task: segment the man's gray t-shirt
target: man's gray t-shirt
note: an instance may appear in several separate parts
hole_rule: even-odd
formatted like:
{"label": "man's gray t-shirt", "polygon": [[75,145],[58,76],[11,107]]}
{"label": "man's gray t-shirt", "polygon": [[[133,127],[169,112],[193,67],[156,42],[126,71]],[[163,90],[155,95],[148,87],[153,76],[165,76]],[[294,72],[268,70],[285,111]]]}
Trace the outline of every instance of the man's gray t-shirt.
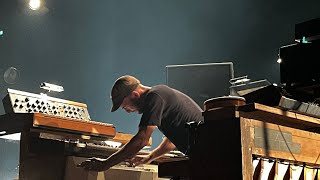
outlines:
{"label": "man's gray t-shirt", "polygon": [[152,125],[156,125],[163,134],[173,143],[174,143],[178,150],[184,153],[188,150],[188,131],[186,127],[186,123],[193,121],[198,122],[203,120],[202,109],[189,97],[183,93],[179,91],[169,87],[165,85],[158,85],[153,87],[145,94],[145,102],[142,111],[142,115],[139,127],[142,127]]}

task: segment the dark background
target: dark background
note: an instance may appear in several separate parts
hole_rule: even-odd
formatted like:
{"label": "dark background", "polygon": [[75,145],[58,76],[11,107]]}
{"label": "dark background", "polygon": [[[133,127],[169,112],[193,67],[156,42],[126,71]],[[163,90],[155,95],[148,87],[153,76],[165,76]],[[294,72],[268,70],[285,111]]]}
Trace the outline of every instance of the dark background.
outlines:
{"label": "dark background", "polygon": [[[127,114],[122,111],[110,113],[111,104],[109,99],[110,89],[115,79],[121,75],[128,74],[136,76],[146,85],[166,84],[165,66],[175,64],[233,62],[235,76],[248,75],[252,80],[267,79],[273,83],[279,83],[280,75],[277,60],[279,47],[289,44],[294,43],[294,24],[320,17],[320,0],[271,0],[267,1],[247,0],[230,0],[224,1],[210,0],[157,0],[114,1],[110,0],[47,0],[43,3],[45,7],[36,12],[29,10],[26,6],[26,0],[0,0],[0,30],[4,31],[0,39],[0,97],[4,97],[8,88],[36,93],[40,92],[39,85],[42,81],[62,85],[66,91],[62,93],[49,95],[87,104],[92,120],[115,124],[117,131],[134,134],[137,130],[140,115]],[[14,141],[0,140],[0,178],[6,180],[16,178],[18,161],[19,143]],[[15,84],[7,84],[2,77],[3,73],[10,67],[16,67],[20,73],[20,77]],[[157,131],[153,137],[153,148],[161,142],[161,134]],[[0,108],[0,114],[5,114],[1,103]]]}

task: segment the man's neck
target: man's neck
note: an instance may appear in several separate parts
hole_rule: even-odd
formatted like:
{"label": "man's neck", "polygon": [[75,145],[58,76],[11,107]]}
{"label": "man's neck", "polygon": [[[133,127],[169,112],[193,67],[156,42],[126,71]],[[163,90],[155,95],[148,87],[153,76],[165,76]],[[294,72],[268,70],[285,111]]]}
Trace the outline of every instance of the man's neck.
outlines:
{"label": "man's neck", "polygon": [[138,88],[137,90],[140,94],[141,95],[145,93],[146,92],[152,88],[148,86],[145,86],[141,84]]}

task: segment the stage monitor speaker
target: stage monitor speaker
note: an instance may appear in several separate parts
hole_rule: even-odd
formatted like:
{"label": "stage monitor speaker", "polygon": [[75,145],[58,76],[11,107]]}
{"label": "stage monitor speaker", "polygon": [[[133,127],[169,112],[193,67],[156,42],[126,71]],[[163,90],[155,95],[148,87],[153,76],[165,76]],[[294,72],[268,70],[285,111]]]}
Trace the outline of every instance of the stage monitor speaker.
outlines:
{"label": "stage monitor speaker", "polygon": [[230,95],[230,79],[234,78],[233,62],[221,62],[219,63],[190,64],[178,65],[166,65],[166,75],[167,85],[178,90],[179,90],[188,95],[203,109],[203,104],[206,99],[222,96],[226,96]]}

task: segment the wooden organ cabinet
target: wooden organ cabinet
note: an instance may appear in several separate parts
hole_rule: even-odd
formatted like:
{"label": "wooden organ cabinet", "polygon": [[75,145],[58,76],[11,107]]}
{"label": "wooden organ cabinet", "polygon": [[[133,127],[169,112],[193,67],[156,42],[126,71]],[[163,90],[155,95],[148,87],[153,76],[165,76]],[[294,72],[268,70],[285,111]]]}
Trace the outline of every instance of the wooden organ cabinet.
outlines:
{"label": "wooden organ cabinet", "polygon": [[203,112],[204,122],[191,127],[192,140],[189,158],[185,159],[173,159],[159,163],[159,177],[169,177],[175,179],[210,180],[214,179],[237,180],[250,180],[255,179],[268,180],[272,179],[279,180],[320,180],[320,118],[313,117],[294,112],[284,111],[278,108],[255,103],[246,105],[241,103],[235,106],[217,107],[205,107],[205,111]]}
{"label": "wooden organ cabinet", "polygon": [[[125,144],[131,139],[133,135],[116,132],[116,128],[111,124],[93,121],[90,118],[86,104],[46,96],[8,89],[9,94],[3,99],[6,114],[0,116],[0,136],[9,135],[15,133],[21,133],[20,142],[19,171],[19,180],[96,180],[115,179],[119,180],[123,177],[123,173],[135,180],[144,180],[144,177],[152,177],[148,179],[157,179],[157,169],[153,171],[156,167],[149,167],[137,169],[119,166],[100,174],[83,170],[82,168],[77,168],[76,165],[89,157],[95,157],[106,158],[119,149],[120,145],[116,147],[106,142]],[[141,151],[140,154],[147,153]],[[151,145],[151,139],[148,144]]]}

